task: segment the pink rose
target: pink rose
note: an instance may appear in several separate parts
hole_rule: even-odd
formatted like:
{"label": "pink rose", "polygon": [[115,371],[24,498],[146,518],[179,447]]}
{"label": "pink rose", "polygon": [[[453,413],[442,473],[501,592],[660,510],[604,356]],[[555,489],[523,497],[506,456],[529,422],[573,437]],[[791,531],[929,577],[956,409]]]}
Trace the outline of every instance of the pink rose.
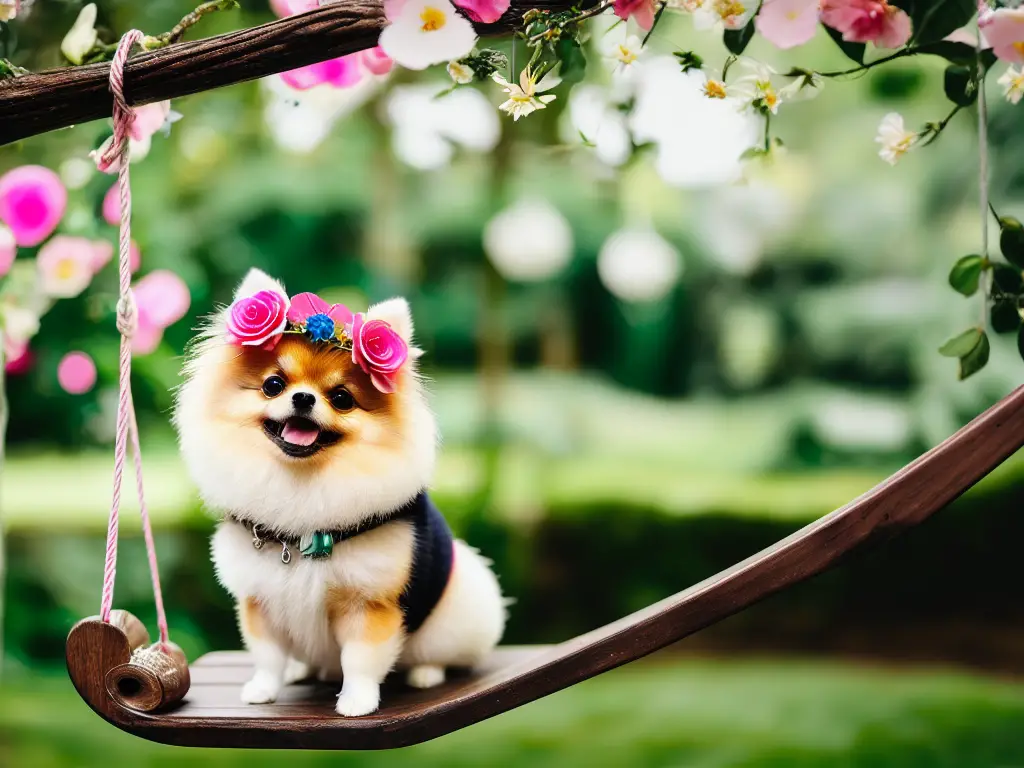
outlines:
{"label": "pink rose", "polygon": [[615,0],[613,8],[615,15],[621,19],[626,20],[632,17],[643,30],[650,30],[653,26],[656,13],[656,0]]}
{"label": "pink rose", "polygon": [[272,350],[279,340],[287,324],[288,303],[287,298],[275,292],[264,290],[251,297],[238,299],[230,306],[227,327],[229,339],[234,343],[245,346],[258,346]]}
{"label": "pink rose", "polygon": [[912,26],[910,18],[905,11],[889,4],[888,0],[823,0],[821,10],[822,23],[842,33],[843,40],[848,42],[863,43],[871,42],[883,48],[900,48],[911,38]]}
{"label": "pink rose", "polygon": [[788,49],[806,43],[814,37],[818,26],[819,17],[818,0],[765,0],[755,21],[757,31],[765,38],[781,49]]}
{"label": "pink rose", "polygon": [[134,109],[134,119],[129,130],[130,137],[136,141],[144,141],[162,129],[167,122],[170,115],[170,100],[165,100],[140,106]]}
{"label": "pink rose", "polygon": [[17,246],[13,232],[6,226],[0,224],[0,279],[10,271],[16,256]]}
{"label": "pink rose", "polygon": [[354,85],[362,79],[362,74],[360,68],[360,54],[357,53],[309,65],[282,73],[279,77],[289,86],[297,90],[307,90],[321,84],[328,84],[335,88],[346,88]]}
{"label": "pink rose", "polygon": [[453,0],[454,5],[464,10],[471,20],[482,23],[496,23],[510,6],[510,0]]}
{"label": "pink rose", "polygon": [[35,360],[35,356],[27,342],[18,342],[5,339],[5,372],[12,376],[25,374],[30,370]]}
{"label": "pink rose", "polygon": [[84,394],[93,388],[97,379],[97,370],[93,359],[86,353],[79,351],[74,351],[66,354],[59,363],[57,370],[57,378],[61,388],[70,394],[77,395]]}
{"label": "pink rose", "polygon": [[284,17],[308,11],[313,10],[319,7],[319,0],[270,0],[270,6],[273,12],[279,17]]}
{"label": "pink rose", "polygon": [[108,190],[104,196],[102,204],[102,214],[105,221],[112,226],[117,226],[120,222],[120,201],[118,185],[116,182]]}
{"label": "pink rose", "polygon": [[393,66],[393,61],[383,50],[379,45],[375,47],[355,54],[358,56],[363,68],[372,74],[377,75],[384,75],[389,73]]}
{"label": "pink rose", "polygon": [[13,169],[0,178],[0,218],[13,232],[18,245],[31,247],[39,244],[53,232],[65,212],[67,201],[67,192],[56,173],[49,169],[36,165],[26,165]]}
{"label": "pink rose", "polygon": [[380,320],[365,321],[363,313],[356,313],[353,319],[352,330],[353,347],[352,354],[353,359],[370,377],[373,384],[380,392],[388,394],[395,392],[397,387],[396,381],[398,372],[408,359],[408,345],[392,328],[387,322]]}
{"label": "pink rose", "polygon": [[1015,63],[1024,63],[1024,7],[1013,9],[1007,7],[981,13],[978,24],[997,57],[1004,61]]}

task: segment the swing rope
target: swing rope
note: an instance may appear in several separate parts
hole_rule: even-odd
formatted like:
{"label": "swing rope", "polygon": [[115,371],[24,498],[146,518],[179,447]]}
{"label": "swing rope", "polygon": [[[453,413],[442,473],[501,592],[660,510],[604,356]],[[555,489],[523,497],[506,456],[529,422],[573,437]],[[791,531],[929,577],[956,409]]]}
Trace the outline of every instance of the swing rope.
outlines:
{"label": "swing rope", "polygon": [[109,87],[113,97],[114,137],[102,160],[111,165],[117,164],[120,205],[119,265],[119,298],[116,311],[116,324],[121,336],[119,364],[119,394],[116,426],[113,492],[108,526],[100,616],[102,621],[109,623],[113,598],[116,569],[121,488],[128,441],[131,440],[138,500],[153,589],[161,647],[167,649],[168,629],[159,576],[157,559],[150,520],[144,494],[141,454],[137,423],[131,391],[131,340],[138,326],[138,311],[131,288],[130,249],[131,239],[131,194],[129,178],[130,129],[136,116],[124,97],[124,69],[130,50],[144,36],[139,30],[130,30],[120,40],[110,66]]}

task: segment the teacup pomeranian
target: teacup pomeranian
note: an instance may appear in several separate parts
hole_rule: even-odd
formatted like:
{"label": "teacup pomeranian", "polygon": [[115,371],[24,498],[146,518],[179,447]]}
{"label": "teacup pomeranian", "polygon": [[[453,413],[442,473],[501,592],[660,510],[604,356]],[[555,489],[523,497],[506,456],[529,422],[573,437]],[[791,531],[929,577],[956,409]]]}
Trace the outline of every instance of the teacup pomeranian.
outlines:
{"label": "teacup pomeranian", "polygon": [[395,667],[405,669],[408,684],[422,689],[444,682],[447,667],[473,667],[497,645],[505,626],[505,601],[487,560],[453,535],[426,492],[436,463],[437,428],[417,373],[411,314],[405,299],[390,299],[359,315],[307,293],[289,298],[280,284],[256,269],[241,284],[230,307],[214,316],[190,348],[174,416],[184,459],[205,503],[223,515],[211,542],[217,577],[236,600],[241,633],[256,667],[241,693],[243,702],[273,703],[284,685],[317,672],[324,680],[341,673],[343,681],[336,709],[343,716],[363,716],[378,709],[382,679]]}

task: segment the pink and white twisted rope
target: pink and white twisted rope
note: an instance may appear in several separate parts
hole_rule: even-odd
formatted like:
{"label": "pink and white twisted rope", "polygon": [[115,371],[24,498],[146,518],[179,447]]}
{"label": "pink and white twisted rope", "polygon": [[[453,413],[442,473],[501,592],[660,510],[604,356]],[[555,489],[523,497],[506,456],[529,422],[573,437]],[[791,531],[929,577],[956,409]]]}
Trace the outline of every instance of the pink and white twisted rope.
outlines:
{"label": "pink and white twisted rope", "polygon": [[113,493],[108,528],[100,618],[109,623],[113,598],[118,545],[118,533],[121,490],[128,438],[132,442],[138,499],[152,582],[161,644],[168,643],[168,629],[150,520],[144,494],[141,454],[136,417],[131,392],[131,339],[137,328],[137,309],[131,289],[130,249],[131,239],[131,195],[129,173],[129,131],[136,116],[124,97],[124,69],[130,50],[144,36],[139,30],[130,30],[121,38],[111,63],[109,85],[113,98],[114,137],[103,159],[109,165],[117,164],[120,199],[119,270],[119,294],[116,323],[121,336],[119,363],[119,396],[117,412]]}

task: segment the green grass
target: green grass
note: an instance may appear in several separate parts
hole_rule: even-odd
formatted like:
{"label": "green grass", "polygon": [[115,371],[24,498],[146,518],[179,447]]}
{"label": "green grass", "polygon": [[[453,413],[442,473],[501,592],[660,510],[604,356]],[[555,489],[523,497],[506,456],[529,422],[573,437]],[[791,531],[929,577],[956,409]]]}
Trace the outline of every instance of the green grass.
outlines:
{"label": "green grass", "polygon": [[1024,683],[995,681],[962,673],[865,668],[844,664],[786,661],[678,660],[665,657],[618,670],[502,716],[423,745],[392,752],[343,754],[192,750],[150,744],[120,732],[91,713],[63,678],[8,678],[0,692],[0,764],[14,768],[189,766],[235,766],[242,768],[325,766],[520,766],[560,768],[607,766],[686,766],[690,768],[741,766],[884,768],[891,766],[981,768],[1024,766]]}

